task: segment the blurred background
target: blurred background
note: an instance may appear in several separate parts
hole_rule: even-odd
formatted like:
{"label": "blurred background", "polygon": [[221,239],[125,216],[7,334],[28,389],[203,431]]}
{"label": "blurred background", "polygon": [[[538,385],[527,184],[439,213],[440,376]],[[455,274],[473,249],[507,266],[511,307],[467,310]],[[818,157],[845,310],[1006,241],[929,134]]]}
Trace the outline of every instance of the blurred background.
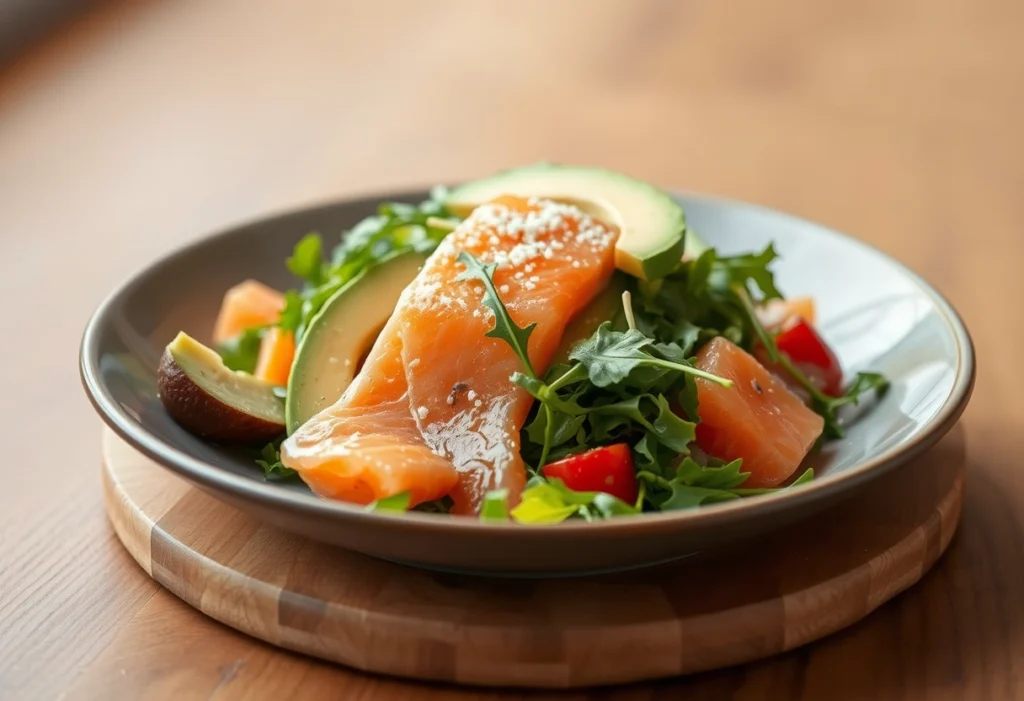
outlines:
{"label": "blurred background", "polygon": [[[44,281],[55,257],[79,261],[100,251],[73,279],[78,291],[60,317],[63,347],[58,369],[72,387],[77,379],[69,356],[88,315],[114,283],[170,248],[219,228],[276,211],[355,193],[455,181],[538,159],[601,165],[671,188],[699,190],[762,203],[823,222],[879,246],[920,271],[951,296],[969,321],[985,300],[960,294],[959,281],[1011,279],[1017,262],[991,253],[1019,230],[1024,167],[1019,129],[1024,122],[1024,3],[1019,0],[553,0],[146,0],[0,0],[4,63],[0,67],[0,233],[7,285],[30,287]],[[16,307],[13,322],[26,325],[36,312]],[[28,378],[14,378],[15,389],[31,389]],[[966,235],[986,246],[960,247]],[[971,325],[983,340],[989,329]]]}

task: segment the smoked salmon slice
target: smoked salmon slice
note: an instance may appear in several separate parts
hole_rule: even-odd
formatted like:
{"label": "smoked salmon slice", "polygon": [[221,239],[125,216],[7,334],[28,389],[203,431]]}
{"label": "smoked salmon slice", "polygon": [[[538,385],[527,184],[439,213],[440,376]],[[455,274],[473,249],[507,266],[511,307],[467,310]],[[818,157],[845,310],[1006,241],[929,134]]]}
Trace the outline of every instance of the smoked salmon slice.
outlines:
{"label": "smoked salmon slice", "polygon": [[534,399],[509,380],[512,373],[523,370],[520,360],[504,340],[484,336],[494,325],[493,313],[483,303],[482,282],[456,279],[466,267],[455,259],[464,250],[486,263],[495,263],[494,284],[515,323],[522,327],[535,323],[527,354],[539,375],[548,368],[567,324],[605,287],[614,270],[614,247],[617,231],[571,206],[534,198],[502,197],[479,207],[443,241],[405,291],[352,384],[335,404],[312,418],[282,444],[281,457],[320,496],[363,504],[408,490],[412,505],[451,495],[454,514],[476,514],[488,490],[507,488],[510,506],[517,504],[527,476],[519,451],[519,433]]}
{"label": "smoked salmon slice", "polygon": [[724,337],[715,337],[699,351],[695,365],[702,370],[733,381],[733,388],[726,388],[703,379],[697,379],[698,411],[701,420],[696,429],[697,445],[712,456],[728,461],[743,459],[742,470],[751,473],[742,487],[751,488],[773,487],[785,481],[794,473],[822,432],[824,421],[750,355]]}

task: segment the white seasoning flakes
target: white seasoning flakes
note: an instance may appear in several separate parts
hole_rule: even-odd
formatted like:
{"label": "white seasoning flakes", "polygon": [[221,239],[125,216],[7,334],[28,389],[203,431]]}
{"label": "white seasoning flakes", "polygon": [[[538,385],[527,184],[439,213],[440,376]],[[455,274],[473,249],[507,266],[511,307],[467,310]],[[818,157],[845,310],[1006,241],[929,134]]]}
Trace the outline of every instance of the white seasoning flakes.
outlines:
{"label": "white seasoning flakes", "polygon": [[426,406],[421,406],[417,408],[417,415],[420,420],[425,419],[429,412]]}
{"label": "white seasoning flakes", "polygon": [[[529,265],[525,269],[528,274],[534,269],[530,261],[540,259],[553,259],[558,251],[566,250],[563,240],[554,239],[552,235],[569,229],[568,234],[579,244],[608,245],[614,233],[574,206],[531,197],[527,202],[533,209],[523,212],[505,205],[489,204],[477,207],[471,216],[461,226],[465,247],[475,250],[483,258],[495,263],[499,269]],[[508,250],[479,251],[481,247],[497,248],[503,239],[515,240],[515,244]]]}
{"label": "white seasoning flakes", "polygon": [[421,362],[420,358],[416,358],[414,359],[408,363],[408,367],[411,369],[417,367],[420,363]]}
{"label": "white seasoning flakes", "polygon": [[472,401],[476,399],[477,395],[475,391],[471,389],[467,394],[468,399]]}
{"label": "white seasoning flakes", "polygon": [[[496,289],[503,298],[509,295],[513,289],[531,291],[537,290],[542,276],[546,285],[558,286],[557,275],[549,275],[562,266],[576,269],[593,267],[591,254],[605,253],[614,240],[616,231],[573,206],[533,197],[527,200],[530,210],[525,211],[503,204],[490,203],[477,207],[469,217],[457,227],[455,234],[445,238],[437,250],[448,256],[447,264],[452,263],[459,250],[467,250],[486,264],[493,264],[499,270],[508,270],[508,276]],[[493,311],[476,309],[479,299],[485,298],[486,289],[478,282],[453,286],[447,276],[435,273],[424,277],[410,292],[408,300],[423,308],[464,310],[476,318],[493,318]],[[551,269],[545,261],[557,261]],[[536,275],[543,270],[546,275]]]}
{"label": "white seasoning flakes", "polygon": [[482,401],[478,399],[474,401],[474,407],[478,408],[482,406]]}

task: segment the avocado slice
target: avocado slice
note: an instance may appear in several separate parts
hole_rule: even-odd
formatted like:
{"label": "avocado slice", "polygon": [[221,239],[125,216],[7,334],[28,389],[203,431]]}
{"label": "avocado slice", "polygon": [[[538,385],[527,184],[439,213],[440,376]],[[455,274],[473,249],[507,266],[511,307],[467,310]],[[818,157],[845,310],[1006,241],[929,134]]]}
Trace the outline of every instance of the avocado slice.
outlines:
{"label": "avocado slice", "polygon": [[414,250],[397,254],[358,275],[331,297],[310,323],[298,347],[288,383],[286,403],[286,423],[290,434],[320,411],[336,402],[353,379],[362,361],[393,312],[402,292],[415,278],[426,259],[427,255]]}
{"label": "avocado slice", "polygon": [[616,272],[605,287],[570,323],[566,328],[559,346],[554,356],[552,364],[565,363],[569,362],[569,354],[574,346],[582,340],[590,337],[604,321],[616,321],[622,317],[622,294],[627,288],[623,272]]}
{"label": "avocado slice", "polygon": [[274,394],[274,386],[249,374],[229,369],[215,351],[180,331],[173,341],[166,346],[158,370],[157,384],[161,401],[172,418],[186,430],[201,437],[227,444],[256,444],[269,441],[284,433],[285,419],[283,402]]}
{"label": "avocado slice", "polygon": [[685,215],[681,207],[661,189],[619,173],[597,168],[547,164],[539,164],[504,171],[454,188],[447,197],[446,206],[454,214],[465,217],[476,207],[501,195],[537,196],[573,204],[595,217],[618,227],[620,232],[616,247],[616,267],[631,276],[645,280],[658,279],[672,273],[678,266],[683,255],[687,236]]}

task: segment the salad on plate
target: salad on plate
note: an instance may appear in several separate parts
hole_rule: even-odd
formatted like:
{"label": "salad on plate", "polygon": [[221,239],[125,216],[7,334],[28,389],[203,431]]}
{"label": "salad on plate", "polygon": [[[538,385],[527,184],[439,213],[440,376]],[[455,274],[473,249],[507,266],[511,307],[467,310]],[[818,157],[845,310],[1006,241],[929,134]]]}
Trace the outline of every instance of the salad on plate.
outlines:
{"label": "salad on plate", "polygon": [[165,349],[158,375],[161,402],[177,424],[213,442],[252,448],[268,479],[300,479],[318,496],[381,511],[416,510],[531,525],[693,508],[795,488],[815,477],[804,461],[825,441],[843,438],[843,407],[886,392],[886,378],[867,371],[847,379],[836,355],[817,329],[812,298],[783,298],[773,276],[774,246],[740,255],[720,255],[688,227],[684,211],[666,192],[621,174],[596,168],[543,164],[510,170],[448,190],[438,188],[421,204],[382,203],[377,213],[357,223],[332,247],[318,232],[305,235],[285,262],[302,286],[282,292],[251,278],[226,291],[208,346],[182,331]]}

